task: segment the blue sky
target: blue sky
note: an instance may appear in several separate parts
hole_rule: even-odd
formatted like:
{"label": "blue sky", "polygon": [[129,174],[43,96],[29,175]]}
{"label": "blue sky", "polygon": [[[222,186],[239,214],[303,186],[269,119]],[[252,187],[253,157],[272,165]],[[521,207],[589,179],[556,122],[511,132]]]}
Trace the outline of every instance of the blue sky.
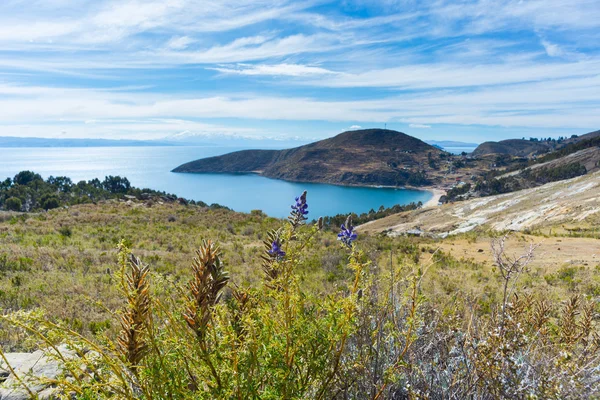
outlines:
{"label": "blue sky", "polygon": [[0,5],[0,136],[153,139],[179,135],[320,139],[348,129],[386,126],[424,139],[480,141],[526,136],[560,136],[600,129],[600,0],[506,0],[422,1],[412,0],[350,1],[222,0],[117,0],[1,0]]}

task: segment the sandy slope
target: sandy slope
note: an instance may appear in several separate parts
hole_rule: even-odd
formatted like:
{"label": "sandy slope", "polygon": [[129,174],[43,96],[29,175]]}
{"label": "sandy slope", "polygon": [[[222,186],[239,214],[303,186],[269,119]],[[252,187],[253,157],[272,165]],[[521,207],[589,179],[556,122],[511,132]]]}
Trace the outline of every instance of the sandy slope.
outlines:
{"label": "sandy slope", "polygon": [[552,183],[539,187],[507,194],[475,199],[434,208],[430,207],[395,215],[362,225],[358,229],[365,232],[378,232],[387,231],[392,235],[402,234],[408,230],[418,227],[425,232],[443,236],[467,232],[480,227],[489,228],[500,231],[507,230],[522,231],[527,229],[568,224],[589,224],[600,220],[600,171],[577,178]]}

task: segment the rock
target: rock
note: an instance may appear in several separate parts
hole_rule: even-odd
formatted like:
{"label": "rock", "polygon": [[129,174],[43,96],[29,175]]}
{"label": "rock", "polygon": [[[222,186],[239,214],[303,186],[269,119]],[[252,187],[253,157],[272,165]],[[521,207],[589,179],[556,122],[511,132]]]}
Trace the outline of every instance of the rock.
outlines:
{"label": "rock", "polygon": [[[39,350],[32,353],[8,353],[5,355],[9,363],[13,370],[23,383],[28,387],[30,391],[36,394],[39,399],[58,399],[57,389],[51,385],[44,382],[44,379],[57,379],[62,372],[62,368],[59,361],[50,355],[51,350],[43,351]],[[29,393],[9,370],[4,362],[0,362],[0,370],[6,378],[0,385],[0,400],[23,400],[32,398]],[[72,359],[78,356],[74,351],[69,349],[64,345],[60,345],[58,349],[62,356],[67,359]]]}

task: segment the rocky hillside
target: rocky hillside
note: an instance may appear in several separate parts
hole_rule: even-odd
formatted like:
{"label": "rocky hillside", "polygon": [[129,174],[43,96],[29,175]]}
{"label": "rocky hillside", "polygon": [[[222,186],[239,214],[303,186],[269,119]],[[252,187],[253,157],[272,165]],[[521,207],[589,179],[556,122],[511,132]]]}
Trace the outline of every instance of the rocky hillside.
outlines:
{"label": "rocky hillside", "polygon": [[574,145],[583,142],[600,137],[600,131],[596,131],[581,135],[574,135],[569,138],[562,138],[558,140],[541,140],[535,141],[523,139],[514,139],[504,140],[496,142],[492,141],[485,142],[479,145],[472,153],[473,156],[482,156],[492,154],[496,154],[509,155],[517,157],[528,157],[564,148],[570,145]]}
{"label": "rocky hillside", "polygon": [[397,131],[380,129],[369,129],[344,132],[334,137],[295,148],[283,150],[246,150],[198,160],[187,163],[175,168],[172,172],[197,173],[258,173],[267,177],[294,181],[357,185],[383,185],[398,186],[409,185],[416,186],[428,184],[427,174],[431,169],[429,159],[439,160],[445,153],[439,149],[413,137]]}
{"label": "rocky hillside", "polygon": [[521,157],[526,157],[536,153],[543,153],[548,151],[552,148],[551,145],[546,142],[538,142],[521,139],[510,139],[497,142],[490,141],[480,144],[472,153],[473,156],[481,156],[489,154],[503,154]]}
{"label": "rocky hillside", "polygon": [[587,229],[596,229],[600,220],[600,171],[577,178],[551,183],[538,187],[501,195],[485,197],[447,205],[422,209],[398,214],[365,224],[359,227],[359,231],[376,233],[383,232],[393,235],[400,235],[408,233],[427,234],[438,236],[445,236],[463,233],[478,229],[490,229],[498,231],[521,231],[553,227],[557,229],[564,229],[570,225],[576,226],[579,231]]}

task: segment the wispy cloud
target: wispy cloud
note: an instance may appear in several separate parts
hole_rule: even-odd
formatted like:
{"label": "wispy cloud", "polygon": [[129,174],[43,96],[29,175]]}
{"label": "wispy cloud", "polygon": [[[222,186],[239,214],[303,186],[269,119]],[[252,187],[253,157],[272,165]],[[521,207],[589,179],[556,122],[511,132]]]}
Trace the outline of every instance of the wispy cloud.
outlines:
{"label": "wispy cloud", "polygon": [[61,132],[79,136],[158,137],[182,133],[240,134],[247,121],[253,125],[250,135],[260,135],[261,120],[266,132],[275,121],[292,130],[299,121],[317,126],[336,122],[340,129],[390,121],[430,132],[467,126],[500,127],[512,132],[521,129],[597,129],[600,122],[600,11],[597,0],[515,0],[347,1],[339,3],[317,0],[81,0],[76,7],[68,0],[9,0],[0,3],[0,134],[45,135]]}
{"label": "wispy cloud", "polygon": [[261,64],[257,65],[245,64],[239,64],[231,66],[227,65],[207,68],[208,69],[218,71],[225,74],[231,74],[255,76],[261,75],[266,76],[288,76],[292,77],[317,75],[318,76],[333,74],[337,73],[320,67],[303,65],[282,63],[283,64],[267,65]]}
{"label": "wispy cloud", "polygon": [[191,44],[194,43],[194,40],[187,36],[177,36],[179,37],[174,37],[170,39],[167,43],[166,47],[170,49],[177,50],[182,50],[186,48]]}

